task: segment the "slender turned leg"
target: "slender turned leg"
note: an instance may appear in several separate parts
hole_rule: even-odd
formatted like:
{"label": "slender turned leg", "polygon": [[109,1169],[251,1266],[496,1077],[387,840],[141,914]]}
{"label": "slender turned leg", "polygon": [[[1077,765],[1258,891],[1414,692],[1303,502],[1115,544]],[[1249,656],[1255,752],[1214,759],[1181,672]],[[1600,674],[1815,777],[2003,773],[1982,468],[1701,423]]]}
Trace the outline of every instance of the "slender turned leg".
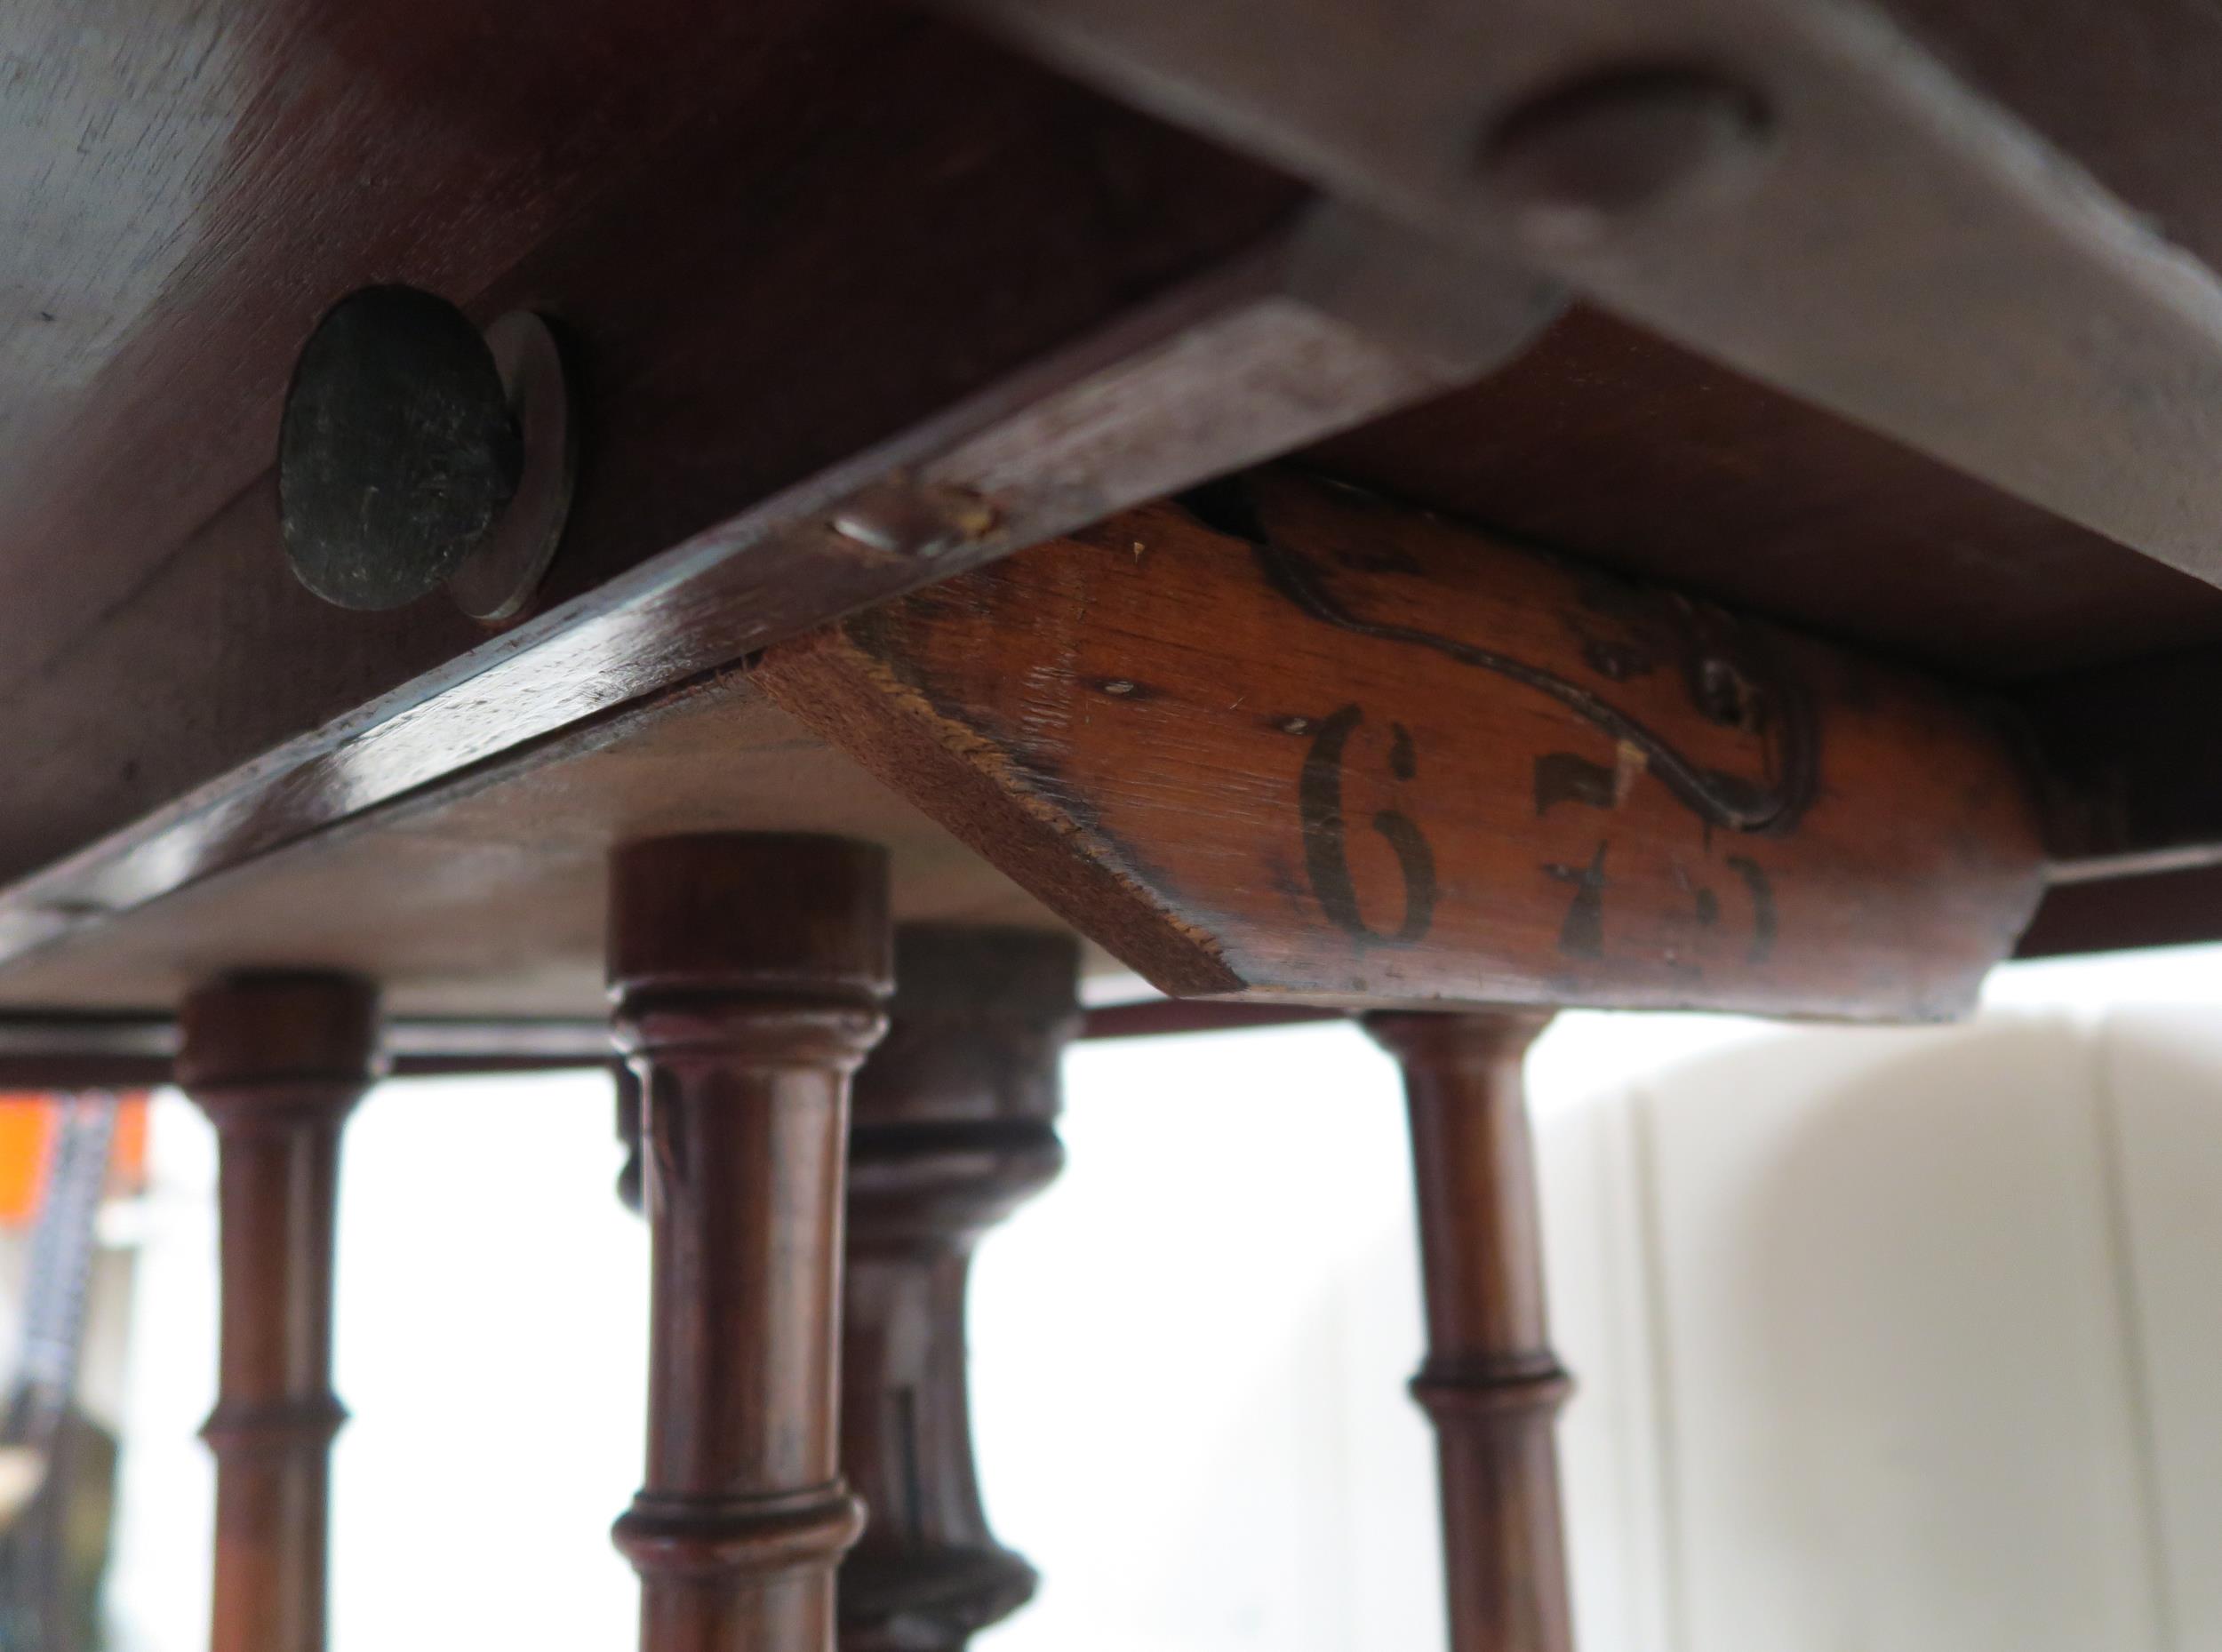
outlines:
{"label": "slender turned leg", "polygon": [[828,1652],[833,1643],[835,1567],[858,1534],[862,1512],[840,1478],[837,1456],[839,1290],[849,1078],[883,1030],[891,967],[885,858],[878,849],[831,838],[731,835],[663,838],[620,849],[611,865],[611,967],[619,1039],[641,1080],[653,1268],[646,1484],[614,1535],[643,1579],[643,1646],[651,1652]]}
{"label": "slender turned leg", "polygon": [[965,1367],[965,1291],[971,1250],[980,1234],[1049,1182],[1062,1166],[1056,1133],[1061,1050],[1078,1027],[1076,945],[1066,938],[1015,931],[915,927],[899,932],[891,1033],[858,1076],[851,1129],[842,1463],[871,1510],[871,1522],[838,1576],[841,1652],[951,1652],[1031,1598],[1036,1576],[1024,1560],[997,1544],[986,1522],[973,1463]]}
{"label": "slender turned leg", "polygon": [[346,1114],[373,1079],[377,1047],[375,993],[365,984],[343,978],[272,975],[222,980],[192,994],[182,1010],[178,1082],[212,1119],[219,1136],[221,1305],[219,1399],[204,1432],[217,1459],[217,1540],[212,1652],[318,1652],[324,1643],[328,1448],[345,1415],[331,1389],[333,1242],[339,1138]]}
{"label": "slender turned leg", "polygon": [[1437,1429],[1451,1652],[1569,1652],[1571,1628],[1554,1430],[1555,1416],[1571,1387],[1547,1342],[1536,1188],[1522,1078],[1523,1057],[1548,1015],[1507,1011],[1462,1014],[1382,1014],[1367,1018],[1368,1031],[1403,1064],[1411,1113],[1429,1342],[1427,1360],[1412,1387]]}

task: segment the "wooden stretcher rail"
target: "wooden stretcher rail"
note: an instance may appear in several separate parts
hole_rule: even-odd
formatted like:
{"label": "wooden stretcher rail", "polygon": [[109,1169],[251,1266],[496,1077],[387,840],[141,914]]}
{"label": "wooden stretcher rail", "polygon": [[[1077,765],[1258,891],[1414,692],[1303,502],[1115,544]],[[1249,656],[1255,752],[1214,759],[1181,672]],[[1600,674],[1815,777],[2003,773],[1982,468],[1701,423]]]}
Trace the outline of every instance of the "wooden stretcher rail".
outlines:
{"label": "wooden stretcher rail", "polygon": [[2222,866],[2206,866],[2059,884],[2050,888],[2017,946],[2017,958],[2037,959],[2210,943],[2222,932]]}
{"label": "wooden stretcher rail", "polygon": [[[1516,270],[1477,286],[1409,235],[1331,210],[1299,222],[989,389],[292,739],[195,788],[0,892],[0,962],[340,824],[860,606],[1459,381],[1526,339],[1550,315],[1554,293]],[[275,536],[249,523],[240,530],[276,562]]]}
{"label": "wooden stretcher rail", "polygon": [[[28,1016],[0,1013],[0,1090],[65,1090],[92,1088],[150,1088],[172,1082],[178,1045],[177,1024],[170,1016]],[[556,1020],[449,1021],[399,1017],[384,1021],[382,1044],[388,1073],[404,1078],[606,1069],[616,1060],[606,1022]],[[1251,1030],[1347,1019],[1343,1010],[1311,1006],[1147,999],[1083,1011],[1075,1036],[1082,1040],[1123,1039]]]}
{"label": "wooden stretcher rail", "polygon": [[2222,731],[2212,714],[2222,690],[2222,650],[2197,648],[2059,676],[2023,689],[2016,695],[2048,783],[2048,843],[2063,882],[2088,882],[2141,872],[2182,870],[2222,860]]}
{"label": "wooden stretcher rail", "polygon": [[[177,1021],[169,1014],[123,1015],[26,1014],[0,1011],[0,1089],[154,1087],[172,1081],[180,1042]],[[388,1018],[381,1027],[380,1047],[386,1071],[396,1076],[422,1077],[608,1066],[614,1058],[606,1023],[541,1020],[468,1021]]]}
{"label": "wooden stretcher rail", "polygon": [[1271,474],[1128,515],[766,653],[753,678],[778,704],[871,770],[1072,924],[1168,994],[1356,1004],[1541,1003],[1896,1018],[1954,1015],[2013,944],[2043,884],[2034,794],[2009,732],[1985,705],[1914,674],[1664,591],[1629,584],[1349,491]]}

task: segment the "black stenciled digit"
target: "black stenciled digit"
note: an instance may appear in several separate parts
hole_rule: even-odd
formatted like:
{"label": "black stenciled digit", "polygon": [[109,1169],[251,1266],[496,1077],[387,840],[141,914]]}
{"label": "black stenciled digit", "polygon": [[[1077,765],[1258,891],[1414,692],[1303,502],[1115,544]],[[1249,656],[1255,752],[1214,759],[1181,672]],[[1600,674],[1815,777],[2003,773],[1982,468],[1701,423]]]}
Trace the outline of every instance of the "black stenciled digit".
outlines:
{"label": "black stenciled digit", "polygon": [[[1299,782],[1299,811],[1308,877],[1316,898],[1330,921],[1355,938],[1406,946],[1419,941],[1430,928],[1437,886],[1433,852],[1417,824],[1400,811],[1387,810],[1375,813],[1371,825],[1388,843],[1398,859],[1404,886],[1405,906],[1403,922],[1394,934],[1383,934],[1366,924],[1347,858],[1342,781],[1345,749],[1364,718],[1360,706],[1347,705],[1323,722],[1306,758]],[[1390,764],[1398,779],[1410,779],[1416,771],[1416,757],[1408,730],[1396,725]]]}
{"label": "black stenciled digit", "polygon": [[1750,897],[1754,910],[1753,939],[1746,955],[1747,963],[1762,964],[1770,958],[1778,936],[1778,915],[1770,881],[1757,862],[1746,856],[1730,856],[1725,864],[1739,874]]}
{"label": "black stenciled digit", "polygon": [[1604,870],[1610,845],[1607,840],[1600,839],[1591,859],[1585,868],[1555,864],[1545,866],[1546,874],[1557,881],[1575,886],[1562,927],[1558,946],[1563,955],[1593,960],[1603,955],[1603,892],[1610,883]]}

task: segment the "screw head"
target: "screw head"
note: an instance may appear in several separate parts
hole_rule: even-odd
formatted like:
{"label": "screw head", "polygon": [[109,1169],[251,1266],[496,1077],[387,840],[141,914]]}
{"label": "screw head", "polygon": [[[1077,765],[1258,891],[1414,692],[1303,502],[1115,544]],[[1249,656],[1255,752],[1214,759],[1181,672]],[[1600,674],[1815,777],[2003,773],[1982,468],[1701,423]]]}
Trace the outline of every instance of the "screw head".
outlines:
{"label": "screw head", "polygon": [[971,490],[950,483],[922,483],[907,478],[869,487],[843,504],[830,517],[831,529],[845,539],[885,555],[931,559],[984,540],[1001,525],[1001,514],[993,503]]}
{"label": "screw head", "polygon": [[519,435],[492,352],[467,315],[441,298],[404,286],[379,286],[353,292],[326,313],[300,352],[281,424],[278,476],[280,527],[293,571],[308,588],[336,605],[360,610],[394,609],[430,593],[451,577],[485,535],[516,489],[521,462]]}
{"label": "screw head", "polygon": [[1656,67],[1619,70],[1564,85],[1518,107],[1491,131],[1480,163],[1485,185],[1510,214],[1520,239],[1540,251],[1579,251],[1600,244],[1615,228],[1706,185],[1725,183],[1765,149],[1770,123],[1764,103],[1750,88],[1706,70]]}

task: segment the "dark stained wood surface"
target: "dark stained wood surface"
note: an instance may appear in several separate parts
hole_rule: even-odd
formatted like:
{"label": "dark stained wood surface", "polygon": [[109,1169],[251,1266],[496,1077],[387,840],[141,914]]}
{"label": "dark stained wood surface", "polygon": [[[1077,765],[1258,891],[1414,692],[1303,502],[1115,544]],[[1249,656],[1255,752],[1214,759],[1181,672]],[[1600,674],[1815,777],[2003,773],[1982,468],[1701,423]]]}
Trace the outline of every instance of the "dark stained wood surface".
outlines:
{"label": "dark stained wood surface", "polygon": [[2212,96],[2215,68],[2222,60],[2222,16],[2202,0],[2130,0],[2097,8],[2070,0],[1879,0],[1879,6],[1979,93],[2001,102],[2135,210],[2149,215],[2157,230],[2213,267],[2222,268],[2222,191],[2210,170],[2184,164],[2185,156],[2222,141],[2222,108]]}
{"label": "dark stained wood surface", "polygon": [[[179,1028],[169,1011],[150,1010],[133,1013],[0,1014],[0,1089],[40,1090],[149,1089],[172,1081],[176,1068]],[[571,1067],[607,1067],[611,1060],[605,1017],[594,1019],[485,1022],[382,1018],[380,1052],[385,1071],[395,1076],[434,1076],[453,1073],[541,1071]]]}
{"label": "dark stained wood surface", "polygon": [[1031,1566],[996,1541],[986,1520],[974,1462],[966,1364],[966,1290],[972,1250],[987,1232],[1054,1178],[1064,1160],[1055,1131],[1062,1049],[1082,1024],[1076,995],[1078,949],[1068,938],[1019,931],[923,926],[899,930],[889,1034],[859,1071],[853,1091],[843,1332],[842,1468],[870,1512],[864,1536],[844,1561],[837,1582],[841,1652],[952,1652],[1031,1598],[1036,1581]]}
{"label": "dark stained wood surface", "polygon": [[841,1480],[838,1448],[840,1280],[849,1088],[853,1070],[883,1032],[892,964],[884,854],[872,846],[827,837],[725,835],[648,840],[620,850],[612,865],[609,959],[618,1036],[641,1081],[651,1272],[647,1471],[643,1489],[615,1529],[618,1545],[643,1576],[642,1652],[833,1652],[835,1566],[862,1528],[863,1511]]}
{"label": "dark stained wood surface", "polygon": [[1347,1018],[1347,1012],[1335,1008],[1283,1003],[1254,1003],[1159,997],[1098,1006],[1088,1011],[1081,1036],[1091,1039],[1176,1036],[1188,1033],[1237,1031]]}
{"label": "dark stained wood surface", "polygon": [[2108,871],[2222,860],[2222,723],[2214,714],[2222,690],[2222,648],[2184,650],[2027,684],[2017,697],[2050,790],[2049,835],[2053,854],[2080,878]]}
{"label": "dark stained wood surface", "polygon": [[1156,986],[1178,994],[1258,994],[1363,1004],[1497,1002],[1709,1008],[1884,1018],[1954,1014],[2015,940],[2042,883],[2034,797],[2002,730],[1932,682],[1666,593],[1624,584],[1351,492],[1268,476],[1185,510],[1158,506],[882,609],[764,658],[756,682]]}
{"label": "dark stained wood surface", "polygon": [[2222,637],[2221,591],[1587,307],[1576,309],[1519,357],[1469,388],[1371,423],[1309,451],[1307,463],[1513,537],[1639,576],[1654,578],[1849,642],[1918,661],[1957,679],[2019,681]]}
{"label": "dark stained wood surface", "polygon": [[[2050,839],[2053,850],[2077,875],[2050,889],[2018,951],[2028,958],[2198,943],[2222,938],[2222,866],[2208,864],[2222,848],[2222,797],[2215,790],[2217,735],[2210,709],[2222,694],[2222,658],[2211,649],[2163,652],[2169,641],[2212,641],[2202,626],[2197,638],[2153,639],[2153,657],[2033,684],[2021,698],[2051,778]],[[2066,0],[2001,6],[1986,0],[1886,0],[1958,72],[2013,108],[2210,267],[2222,263],[2222,196],[2208,169],[2183,165],[2183,156],[2222,139],[2222,106],[2212,98],[2213,66],[2222,56],[2222,15],[2197,0],[2136,0],[2132,5],[2091,8]],[[2107,625],[2098,609],[2089,625],[2095,634]]]}
{"label": "dark stained wood surface", "polygon": [[1555,1432],[1556,1415],[1571,1387],[1548,1342],[1540,1217],[1521,1066],[1547,1015],[1390,1015],[1368,1016],[1366,1028],[1403,1065],[1410,1113],[1427,1328],[1427,1360],[1411,1386],[1436,1431],[1451,1652],[1572,1652],[1572,1630]]}
{"label": "dark stained wood surface", "polygon": [[[1457,7],[1423,7],[1400,33],[1329,0],[1307,0],[1262,44],[1225,7],[1023,0],[969,9],[1218,142],[1194,139],[955,24],[894,4],[784,0],[741,12],[664,0],[625,11],[471,0],[428,21],[406,6],[26,4],[0,18],[0,48],[20,70],[0,112],[0,163],[20,181],[20,232],[1,251],[0,710],[0,958],[11,958],[404,800],[854,605],[1484,372],[1551,309],[1553,292],[1510,264],[1473,158],[1492,117],[1625,36],[1626,0],[1494,10],[1472,74],[1440,44],[1480,23]],[[2190,0],[2139,0],[2120,25],[2055,0],[2028,16],[1974,0],[1885,0],[1955,76],[1891,87],[1858,52],[1817,68],[1818,16],[1772,0],[1730,0],[1722,71],[1748,70],[1773,121],[1762,209],[1726,200],[1721,235],[1666,226],[1611,269],[1565,272],[1672,331],[1942,451],[1898,415],[1939,419],[2055,482],[2205,523],[2194,499],[2140,470],[2201,434],[2207,278],[2162,279],[2154,227],[2204,257],[2222,245],[2222,192],[2179,159],[2211,135],[2216,24]],[[2218,638],[2215,595],[2098,537],[1593,311],[1577,312],[1490,381],[1320,449],[1314,461],[1487,526],[1970,676],[2020,680]],[[486,315],[522,304],[551,315],[579,371],[590,438],[577,517],[540,612],[491,638],[436,600],[385,618],[336,613],[297,588],[276,550],[268,463],[279,393],[309,323],[342,291],[389,279],[420,283]],[[2087,164],[2145,223],[2064,187],[2020,201],[1969,143],[2025,124]],[[2160,765],[2069,800],[2130,826],[2072,841],[2075,857],[2175,848]],[[1752,359],[1796,272],[1844,249],[1790,350]],[[924,563],[873,542],[938,520],[977,538]],[[1213,97],[1205,108],[1146,57],[1171,41]],[[1712,23],[1669,8],[1644,43],[1710,41]],[[1276,104],[1289,66],[1326,60],[1309,108]],[[1821,227],[1780,204],[1834,164]],[[1139,29],[1139,57],[1074,49],[1093,28]],[[2028,304],[2096,292],[2073,327],[2047,329]],[[1706,245],[1749,252],[1721,280],[1683,281]],[[1458,175],[1395,172],[1452,133]],[[1396,111],[1344,152],[1337,120],[1362,108]],[[2131,396],[2122,420],[2075,402],[2077,387]],[[1891,145],[1934,143],[1949,165],[1893,165]],[[2190,342],[2146,355],[2155,305]],[[1339,188],[1330,205],[1251,152]],[[1979,211],[1934,210],[1974,178]],[[1986,352],[1986,326],[2041,350]],[[84,1003],[158,1002],[108,986]],[[1349,52],[1307,50],[1348,25]]]}
{"label": "dark stained wood surface", "polygon": [[[683,542],[699,565],[763,537],[734,518],[773,492],[947,411],[953,404],[1251,246],[1299,204],[1292,187],[1056,79],[962,31],[896,8],[794,3],[739,14],[682,4],[629,9],[625,20],[472,3],[424,28],[411,8],[370,7],[243,45],[253,12],[211,7],[205,52],[244,78],[206,93],[228,121],[279,122],[212,177],[250,198],[228,207],[155,140],[131,150],[182,221],[231,223],[278,246],[210,249],[202,295],[145,292],[171,355],[71,357],[68,367],[167,427],[71,423],[68,448],[8,502],[10,603],[0,623],[1,748],[18,780],[0,834],[0,874],[15,878],[302,735],[348,741],[414,708],[413,732],[251,806],[260,828],[316,809],[318,789],[354,796],[406,785],[428,734],[425,699],[572,626],[514,630],[497,644],[439,597],[381,618],[331,611],[298,587],[279,547],[270,481],[276,404],[299,347],[325,304],[364,282],[404,279],[464,301],[482,319],[521,305],[549,314],[577,363],[590,431],[571,523],[546,595],[556,606]],[[625,641],[531,677],[482,682],[468,717],[482,744],[505,728],[631,697],[651,684],[656,627],[631,617]],[[745,652],[751,632],[810,619],[887,585],[889,560],[833,553],[819,539],[756,561],[739,594],[751,616],[682,672]],[[38,70],[138,113],[197,60],[140,20],[88,49],[70,7],[51,9],[71,33]],[[76,179],[77,124],[2,138],[26,165]],[[1087,374],[1079,363],[960,424],[970,435]],[[60,286],[72,259],[102,266],[129,252],[64,240],[35,247]],[[84,496],[71,517],[49,521],[37,502],[67,476]],[[196,488],[151,520],[117,512],[158,498],[175,475]],[[103,48],[125,59],[103,78],[78,59]],[[478,649],[439,683],[404,687]],[[107,176],[96,167],[79,188],[100,202]],[[120,489],[121,465],[159,475]],[[150,698],[178,711],[149,722]]]}
{"label": "dark stained wood surface", "polygon": [[[36,747],[18,789],[22,855],[52,853],[109,817],[113,787],[171,801],[0,894],[0,960],[260,856],[855,607],[1101,515],[1115,507],[1433,393],[1526,338],[1547,315],[1552,296],[1521,272],[1444,271],[1410,235],[1331,211],[1305,217],[1242,255],[963,403],[361,705],[353,697],[406,672],[395,650],[322,650],[331,615],[303,624],[297,591],[268,610],[252,600],[269,533],[252,495],[215,525],[230,584],[200,563],[140,618],[149,634],[107,632],[83,682],[50,683],[56,699],[21,708]],[[207,745],[139,715],[140,697],[158,688],[171,704],[219,692],[230,713]],[[324,722],[304,729],[291,682],[301,653],[341,673]],[[176,796],[207,763],[244,758],[240,765]],[[638,495],[667,500],[647,460]],[[204,635],[239,651],[211,664]],[[128,714],[113,696],[121,681],[134,685]]]}
{"label": "dark stained wood surface", "polygon": [[[172,1080],[177,1032],[165,1014],[29,1015],[0,1013],[0,1089],[23,1091],[153,1088]],[[485,1022],[403,1017],[386,1019],[383,1042],[387,1070],[394,1077],[412,1077],[605,1068],[611,1064],[606,1018],[563,1019],[524,1018]],[[1244,1030],[1346,1018],[1341,1010],[1291,1004],[1258,1004],[1141,997],[1097,1005],[1083,1013],[1077,1036],[1083,1039],[1176,1036]]]}
{"label": "dark stained wood surface", "polygon": [[2222,866],[2209,865],[2183,869],[2064,883],[2050,888],[2017,946],[2017,957],[2042,958],[2210,943],[2222,938]]}
{"label": "dark stained wood surface", "polygon": [[[158,7],[163,20],[32,0],[0,23],[21,76],[0,124],[29,227],[0,259],[22,307],[0,315],[0,756],[12,780],[0,826],[0,956],[14,956],[351,819],[880,595],[1473,377],[1518,345],[1554,301],[1476,223],[1261,135],[1236,88],[1203,124],[1375,204],[1318,207],[1286,176],[1089,92],[958,26],[894,5],[792,0],[739,14],[667,0],[613,15],[475,0],[429,25],[399,7]],[[2216,595],[2101,539],[1593,312],[1578,312],[1487,383],[1314,451],[1316,462],[1501,531],[1976,677],[2017,679],[2217,637]],[[292,355],[324,304],[353,285],[400,278],[460,298],[480,318],[523,304],[552,316],[578,369],[590,436],[577,515],[540,613],[491,639],[437,599],[387,617],[337,613],[297,588],[276,550],[267,459]],[[2211,24],[2178,0],[2144,0],[2136,31],[2049,12],[2043,36],[2084,39],[2105,96],[1974,0],[1905,0],[1906,17],[1956,71],[2203,251],[2220,220],[2195,170],[2170,164],[2209,118],[2195,95]],[[1384,62],[1410,72],[1397,140],[1424,145],[1453,92],[1463,145],[1553,57],[1516,6],[1495,20],[1488,61],[1449,92],[1427,64],[1426,30],[1362,42],[1341,63],[1330,115]],[[1184,29],[1197,74],[1275,76],[1299,36],[1343,14],[1319,0],[1247,68],[1212,57],[1218,8],[1124,8],[1126,21]],[[1738,43],[1797,116],[1833,82],[1764,29]],[[2057,272],[2012,261],[1980,213],[1959,224],[2018,303]],[[924,562],[872,543],[938,519],[976,537]],[[2050,382],[1983,406],[1986,419],[2067,405]],[[1186,122],[1203,117],[1160,81],[1143,100]],[[1800,363],[1749,368],[1809,389]],[[1799,125],[1792,162],[1831,148]],[[1776,258],[1765,218],[1738,235]],[[2176,381],[2136,380],[2164,409]],[[1627,15],[1597,0],[1607,36]]]}
{"label": "dark stained wood surface", "polygon": [[[2010,108],[1984,95],[1872,5],[1783,0],[1427,0],[1401,8],[1392,29],[1364,0],[1306,0],[1261,32],[1252,9],[1231,0],[958,0],[962,9],[1140,104],[1454,240],[1500,253],[1510,245],[1612,309],[2078,523],[2210,580],[2222,580],[2211,526],[2222,499],[2210,457],[2222,360],[2222,282],[2167,238],[2146,202],[2107,196]],[[2154,60],[2200,36],[2180,23],[2102,56],[2107,74],[2086,78],[2071,51],[2047,69],[2044,125],[2066,135],[2067,98],[2115,105],[2115,123],[2141,122],[2147,154],[2198,153],[2211,117],[2179,66],[2147,102]],[[1991,16],[1948,36],[1963,54],[2011,33],[2018,57],[2060,52],[2060,38],[2026,36],[2020,15],[1967,0],[1934,0],[1938,12]],[[2066,39],[2118,26],[2113,10],[2061,31]],[[2161,17],[2179,20],[2190,8],[2162,0]]]}
{"label": "dark stained wood surface", "polygon": [[104,623],[210,515],[268,467],[277,408],[296,350],[326,304],[368,280],[404,280],[468,299],[482,296],[587,197],[654,168],[659,149],[780,95],[813,50],[867,50],[887,15],[863,8],[843,32],[823,6],[778,0],[739,13],[688,0],[658,0],[614,11],[586,1],[466,0],[431,15],[413,5],[198,4],[188,0],[20,0],[0,15],[0,58],[10,63],[9,96],[0,107],[0,159],[11,181],[11,231],[0,251],[0,499],[5,499],[6,688],[16,691]]}
{"label": "dark stained wood surface", "polygon": [[2222,700],[2222,650],[2210,645],[2065,674],[2021,687],[2014,698],[2045,793],[2046,837],[2055,880],[2017,950],[2030,957],[2195,943],[2222,938],[2222,735],[2213,710]]}
{"label": "dark stained wood surface", "polygon": [[188,998],[181,1013],[177,1081],[215,1123],[219,1145],[221,1322],[218,1403],[204,1432],[218,1460],[212,1652],[319,1652],[324,1643],[329,1446],[346,1416],[331,1387],[334,1234],[340,1137],[347,1114],[376,1074],[378,1049],[376,994],[366,983],[339,977],[259,976],[214,981]]}
{"label": "dark stained wood surface", "polygon": [[365,974],[384,983],[388,1015],[421,1026],[465,1017],[485,1022],[604,1018],[605,860],[613,846],[635,838],[710,830],[841,832],[866,837],[889,849],[900,917],[1061,929],[1065,926],[930,819],[755,692],[743,672],[719,673],[530,747],[343,829],[316,835],[145,906],[76,930],[0,973],[0,1002],[20,1012],[41,1006],[159,1011],[198,976],[257,959]]}

